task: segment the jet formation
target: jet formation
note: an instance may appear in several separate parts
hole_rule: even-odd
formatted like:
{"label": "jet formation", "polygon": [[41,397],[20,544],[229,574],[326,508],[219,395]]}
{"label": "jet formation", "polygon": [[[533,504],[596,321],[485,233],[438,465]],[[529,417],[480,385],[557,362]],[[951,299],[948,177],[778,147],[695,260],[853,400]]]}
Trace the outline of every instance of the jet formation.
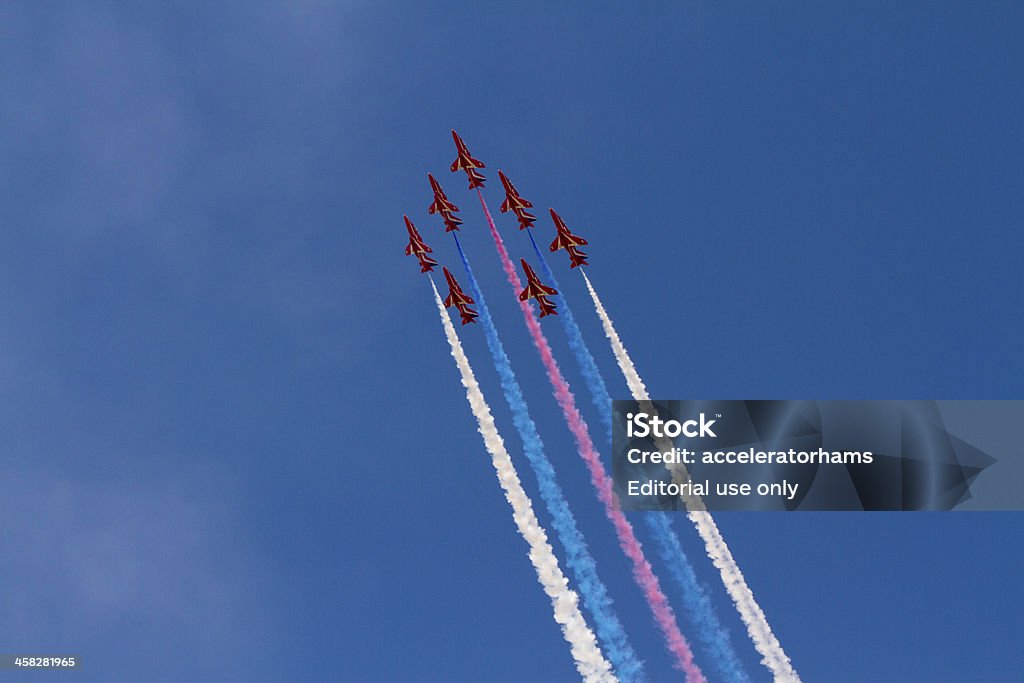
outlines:
{"label": "jet formation", "polygon": [[[570,267],[574,268],[578,266],[588,265],[586,254],[579,250],[579,246],[584,246],[588,244],[586,240],[579,236],[572,234],[562,219],[553,209],[549,209],[552,220],[555,225],[558,235],[549,247],[552,252],[565,249],[570,258]],[[536,217],[527,211],[534,204],[521,196],[513,184],[500,169],[498,175],[505,189],[506,197],[500,208],[501,213],[512,211],[517,217],[521,230],[533,227]]]}
{"label": "jet formation", "polygon": [[[565,250],[570,260],[570,268],[588,265],[587,256],[579,248],[588,244],[587,240],[571,232],[564,221],[554,209],[549,210],[557,235],[550,247],[551,252]],[[519,295],[519,301],[537,300],[541,318],[550,315],[557,315],[556,305],[548,297],[559,294],[556,289],[542,283],[535,272],[525,259],[521,259],[521,265],[528,284]],[[535,228],[536,216],[529,212],[534,205],[521,195],[508,177],[499,169],[498,174],[506,195],[500,209],[502,213],[511,212],[516,216],[520,230]],[[459,231],[463,221],[457,215],[459,208],[450,200],[435,177],[428,172],[428,178],[433,194],[433,201],[428,207],[428,214],[437,214],[442,218],[446,233]],[[451,172],[465,171],[471,189],[483,187],[486,179],[477,169],[484,168],[485,164],[471,155],[465,143],[454,129],[452,135],[457,151],[457,157],[450,167]],[[476,302],[463,291],[457,280],[446,267],[442,267],[449,290],[444,303],[447,308],[454,307],[459,312],[463,325],[474,322],[479,315],[471,306]],[[438,263],[430,255],[433,251],[422,238],[408,216],[403,216],[410,239],[404,253],[417,256],[422,273],[431,272]]]}

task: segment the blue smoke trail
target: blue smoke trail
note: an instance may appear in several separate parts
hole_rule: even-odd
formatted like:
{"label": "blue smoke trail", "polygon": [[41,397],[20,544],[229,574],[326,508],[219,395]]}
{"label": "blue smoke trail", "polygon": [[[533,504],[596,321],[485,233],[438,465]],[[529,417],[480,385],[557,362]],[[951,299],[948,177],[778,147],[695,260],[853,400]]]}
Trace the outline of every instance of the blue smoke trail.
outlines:
{"label": "blue smoke trail", "polygon": [[569,345],[573,352],[590,392],[593,403],[597,409],[606,432],[607,443],[610,444],[612,440],[611,398],[599,369],[583,339],[581,331],[569,307],[556,278],[534,238],[531,230],[527,230],[533,248],[544,272],[547,283],[559,292],[556,296],[557,312],[567,335]]}
{"label": "blue smoke trail", "polygon": [[[682,594],[684,607],[690,619],[698,628],[699,640],[710,655],[719,673],[725,680],[740,683],[749,683],[749,678],[738,659],[727,631],[719,620],[703,586],[699,581],[671,525],[671,520],[666,512],[650,512],[643,515],[661,557]],[[527,230],[533,248],[544,272],[546,283],[558,290],[556,305],[571,348],[605,427],[608,444],[612,439],[612,422],[611,399],[602,376],[585,342],[554,274],[537,244],[531,231]]]}
{"label": "blue smoke trail", "polygon": [[691,620],[697,626],[699,639],[704,648],[709,652],[716,668],[724,680],[740,683],[749,683],[750,679],[736,656],[729,634],[718,619],[708,597],[705,585],[699,582],[671,525],[670,512],[651,512],[645,514],[649,530],[656,540],[658,552],[684,597],[684,605]]}
{"label": "blue smoke trail", "polygon": [[575,576],[584,604],[593,616],[597,634],[621,681],[625,683],[641,683],[646,680],[642,665],[612,607],[612,601],[604,584],[597,574],[595,562],[578,527],[555,475],[554,468],[545,453],[542,440],[530,415],[519,384],[503,346],[467,257],[457,236],[453,234],[472,294],[478,306],[487,344],[499,374],[502,389],[513,416],[513,422],[523,442],[525,454],[538,480],[541,497],[552,516],[553,527],[567,554],[567,564]]}

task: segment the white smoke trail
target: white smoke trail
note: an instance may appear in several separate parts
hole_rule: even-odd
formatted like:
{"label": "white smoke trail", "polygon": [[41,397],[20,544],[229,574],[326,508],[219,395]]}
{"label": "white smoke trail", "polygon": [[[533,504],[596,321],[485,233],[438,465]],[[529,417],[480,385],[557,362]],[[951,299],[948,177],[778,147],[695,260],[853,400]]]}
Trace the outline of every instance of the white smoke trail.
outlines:
{"label": "white smoke trail", "polygon": [[[772,630],[713,519],[699,496],[683,495],[683,499],[691,519],[704,543],[708,555],[719,572],[726,589],[731,597],[757,651],[762,657],[761,661],[772,673],[776,682],[797,683],[801,680]],[[581,269],[583,277],[630,392],[643,410],[654,412],[648,392],[589,279]],[[684,483],[690,479],[684,465],[668,466],[676,483]],[[673,446],[664,439],[655,439],[658,450],[669,450]]]}
{"label": "white smoke trail", "polygon": [[570,647],[577,668],[585,681],[596,683],[613,683],[618,682],[597,643],[595,635],[585,620],[579,608],[577,594],[568,588],[568,582],[548,541],[545,532],[534,514],[531,502],[522,485],[463,349],[435,285],[431,279],[434,296],[451,350],[459,370],[468,400],[506,498],[513,509],[513,518],[519,531],[530,547],[529,557],[537,573],[538,579],[553,605],[554,617]]}

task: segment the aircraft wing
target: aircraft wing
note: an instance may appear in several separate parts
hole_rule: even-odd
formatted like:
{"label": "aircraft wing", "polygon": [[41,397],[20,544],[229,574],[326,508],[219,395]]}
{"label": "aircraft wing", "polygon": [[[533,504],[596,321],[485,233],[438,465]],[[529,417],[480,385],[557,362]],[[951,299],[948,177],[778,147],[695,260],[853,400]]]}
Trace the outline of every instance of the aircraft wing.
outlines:
{"label": "aircraft wing", "polygon": [[470,305],[476,303],[472,298],[460,291],[451,291],[444,302],[446,307],[456,306],[457,307]]}
{"label": "aircraft wing", "polygon": [[560,233],[550,245],[550,251],[553,252],[563,248],[584,246],[589,243],[585,239],[571,234],[567,235]]}
{"label": "aircraft wing", "polygon": [[547,296],[556,295],[558,291],[553,288],[537,283],[529,283],[525,289],[521,292],[519,297],[520,301],[525,301],[531,298],[535,298]]}

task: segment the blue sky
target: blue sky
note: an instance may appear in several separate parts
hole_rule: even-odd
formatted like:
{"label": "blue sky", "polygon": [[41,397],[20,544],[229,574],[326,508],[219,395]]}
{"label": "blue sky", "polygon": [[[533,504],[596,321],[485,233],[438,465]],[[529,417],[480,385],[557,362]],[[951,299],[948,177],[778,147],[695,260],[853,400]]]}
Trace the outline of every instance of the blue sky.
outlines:
{"label": "blue sky", "polygon": [[[488,167],[487,199],[497,209],[499,166],[540,209],[553,206],[592,245],[590,273],[652,393],[663,398],[1020,398],[1024,167],[1019,4],[940,3],[627,4],[305,3],[8,3],[0,7],[0,221],[0,376],[3,380],[0,473],[0,651],[68,651],[86,658],[80,680],[574,680],[571,661],[530,568],[469,413],[423,277],[402,253],[406,212],[445,264],[456,262],[454,248],[426,210],[432,170],[464,212],[463,239],[579,523],[652,680],[673,680],[672,670],[560,419],[464,179],[448,173],[453,126]],[[747,514],[719,515],[720,526],[798,671],[809,681],[1006,681],[1019,679],[1024,519],[1018,514]],[[466,327],[462,338],[529,491],[535,492],[478,329]],[[553,263],[614,396],[627,395],[580,282]],[[681,518],[676,526],[753,676],[766,679],[693,532]],[[559,326],[545,325],[564,372],[583,391]],[[512,218],[499,218],[513,257],[530,253]],[[538,238],[554,232],[542,217]]]}

